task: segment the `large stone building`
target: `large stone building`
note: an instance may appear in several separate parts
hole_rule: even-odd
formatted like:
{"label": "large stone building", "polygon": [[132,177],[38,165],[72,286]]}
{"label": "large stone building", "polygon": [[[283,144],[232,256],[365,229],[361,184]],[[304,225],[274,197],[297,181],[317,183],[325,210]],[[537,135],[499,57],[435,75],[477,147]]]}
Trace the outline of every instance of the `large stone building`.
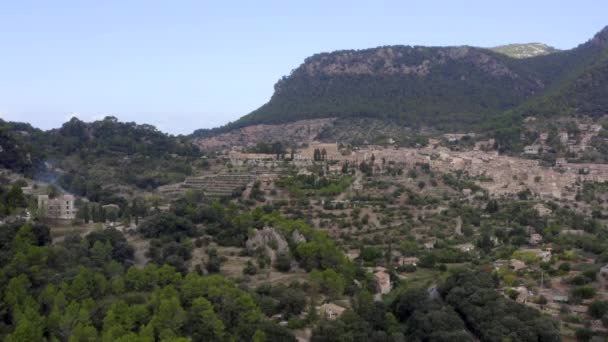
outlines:
{"label": "large stone building", "polygon": [[65,194],[51,199],[48,195],[38,195],[38,207],[46,218],[53,219],[70,220],[76,218],[76,209],[74,205],[74,195]]}

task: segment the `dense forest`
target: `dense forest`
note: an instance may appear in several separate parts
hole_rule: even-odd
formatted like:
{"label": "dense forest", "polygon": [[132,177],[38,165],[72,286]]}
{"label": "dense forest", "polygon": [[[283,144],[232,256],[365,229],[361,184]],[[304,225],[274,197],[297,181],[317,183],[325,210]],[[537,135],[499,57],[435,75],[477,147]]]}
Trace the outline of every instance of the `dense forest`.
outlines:
{"label": "dense forest", "polygon": [[[373,299],[376,286],[372,276],[362,265],[348,260],[338,245],[323,232],[314,229],[303,220],[285,217],[277,210],[280,206],[266,206],[250,209],[238,203],[201,201],[200,194],[192,193],[179,199],[169,212],[152,211],[137,227],[137,232],[150,240],[149,254],[151,262],[144,267],[134,264],[134,250],[123,233],[113,228],[93,231],[84,236],[69,233],[62,241],[51,244],[50,228],[41,222],[14,221],[0,226],[0,265],[0,338],[9,341],[296,341],[291,330],[314,322],[311,341],[442,341],[478,339],[482,341],[560,341],[559,328],[556,322],[497,293],[498,276],[478,268],[470,269],[454,268],[445,281],[435,287],[403,286],[381,301]],[[310,282],[251,287],[245,282],[236,283],[219,274],[223,261],[211,248],[206,263],[188,267],[194,245],[206,244],[201,237],[210,236],[222,246],[244,246],[253,229],[271,227],[284,236],[302,236],[299,242],[290,238],[288,249],[272,265],[281,272],[288,272],[293,262],[310,274]],[[337,299],[345,297],[353,298],[353,305],[336,321],[318,316],[315,306],[318,298]],[[3,202],[7,208],[23,207],[27,201],[18,186],[1,190]],[[287,328],[270,319],[275,314],[288,320]],[[362,252],[363,260],[374,259],[373,246]],[[250,262],[242,272],[255,274],[257,266]],[[260,268],[266,261],[261,253],[256,263]]]}
{"label": "dense forest", "polygon": [[199,150],[185,137],[175,137],[159,131],[151,125],[122,122],[113,117],[107,117],[102,120],[86,123],[74,117],[59,128],[47,131],[36,129],[27,124],[0,121],[0,146],[2,150],[2,157],[0,161],[4,167],[29,176],[49,181],[54,181],[69,192],[98,201],[111,197],[112,193],[105,186],[121,184],[148,190],[161,185],[182,180],[192,172],[191,162],[199,156]]}

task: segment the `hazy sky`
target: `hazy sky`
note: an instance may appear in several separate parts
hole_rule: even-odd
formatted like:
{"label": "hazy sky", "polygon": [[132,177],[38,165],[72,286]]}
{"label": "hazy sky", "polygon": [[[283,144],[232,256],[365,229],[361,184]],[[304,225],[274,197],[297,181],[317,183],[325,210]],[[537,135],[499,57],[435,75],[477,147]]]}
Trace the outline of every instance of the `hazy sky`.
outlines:
{"label": "hazy sky", "polygon": [[58,127],[72,115],[88,121],[111,114],[122,120],[153,124],[162,130],[174,133],[189,133],[198,128],[214,127],[236,119],[265,103],[271,96],[274,83],[315,53],[341,49],[354,49],[393,44],[418,45],[462,45],[489,46],[518,42],[543,42],[565,50],[587,40],[608,23],[608,2],[599,0],[453,1],[335,1],[327,0],[289,1],[178,1],[128,1],[0,0],[0,117],[6,120],[27,121],[40,128]]}

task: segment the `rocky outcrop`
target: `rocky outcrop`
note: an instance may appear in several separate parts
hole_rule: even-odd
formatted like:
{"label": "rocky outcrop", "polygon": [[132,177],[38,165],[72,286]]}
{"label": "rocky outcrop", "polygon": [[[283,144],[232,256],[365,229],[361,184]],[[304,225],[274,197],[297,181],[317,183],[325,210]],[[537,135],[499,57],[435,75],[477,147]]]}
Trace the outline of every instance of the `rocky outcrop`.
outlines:
{"label": "rocky outcrop", "polygon": [[307,241],[304,235],[302,235],[297,229],[295,230],[294,230],[291,236],[291,239],[293,243],[297,245],[297,244],[304,243]]}
{"label": "rocky outcrop", "polygon": [[284,237],[272,227],[265,227],[260,230],[255,230],[253,234],[249,238],[246,243],[247,251],[252,254],[263,252],[270,258],[273,263],[277,255],[288,252],[289,248],[288,244]]}
{"label": "rocky outcrop", "polygon": [[295,74],[305,73],[309,76],[325,75],[329,76],[344,75],[416,75],[422,77],[429,75],[433,70],[438,71],[445,65],[453,61],[465,61],[496,77],[507,76],[513,78],[519,77],[512,70],[493,54],[489,54],[487,50],[465,46],[439,48],[394,46],[396,47],[383,47],[359,51],[340,51],[329,54],[321,54],[310,58],[297,70]]}

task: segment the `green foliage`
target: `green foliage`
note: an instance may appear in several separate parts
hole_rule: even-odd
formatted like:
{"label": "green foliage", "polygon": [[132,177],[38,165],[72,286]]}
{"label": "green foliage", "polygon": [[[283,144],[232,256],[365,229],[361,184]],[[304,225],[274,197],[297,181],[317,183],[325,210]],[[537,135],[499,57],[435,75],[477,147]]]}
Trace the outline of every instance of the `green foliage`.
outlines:
{"label": "green foliage", "polygon": [[[25,225],[12,234],[7,263],[0,268],[0,318],[4,324],[0,328],[0,339],[7,341],[107,341],[169,341],[206,340],[230,341],[235,340],[252,340],[256,331],[261,331],[269,340],[294,341],[293,337],[288,330],[266,320],[251,293],[239,288],[231,281],[218,275],[202,276],[196,273],[189,273],[184,277],[173,267],[166,265],[159,267],[151,263],[142,269],[132,266],[127,271],[121,266],[124,237],[118,238],[115,231],[97,232],[84,238],[77,236],[66,236],[65,242],[54,245],[39,246],[37,237],[31,226]],[[302,293],[290,290],[284,294],[284,311],[299,313],[306,303]]]}
{"label": "green foliage", "polygon": [[600,319],[605,316],[608,312],[608,303],[607,301],[595,300],[589,305],[589,309],[588,310],[590,315],[595,319]]}
{"label": "green foliage", "polygon": [[571,295],[574,300],[578,300],[589,299],[593,298],[595,296],[596,292],[595,288],[588,286],[582,285],[584,286],[580,286],[574,287],[571,291]]}
{"label": "green foliage", "polygon": [[461,271],[448,278],[443,289],[446,302],[453,306],[456,311],[460,313],[467,325],[481,340],[490,341],[502,341],[506,336],[514,341],[560,341],[561,339],[556,322],[542,316],[535,310],[508,300],[498,294],[495,290],[495,282],[489,274],[477,271]]}
{"label": "green foliage", "polygon": [[335,196],[345,191],[352,181],[351,177],[346,175],[327,177],[320,177],[313,175],[298,175],[284,178],[277,180],[276,185],[287,188],[292,196],[298,197],[305,196]]}
{"label": "green foliage", "polygon": [[275,260],[274,266],[278,271],[283,272],[289,272],[291,268],[292,258],[290,254],[288,253],[281,253],[279,254],[278,254]]}
{"label": "green foliage", "polygon": [[0,160],[0,166],[17,172],[26,174],[31,176],[42,167],[41,163],[43,157],[42,152],[34,148],[33,144],[25,139],[31,133],[35,133],[38,131],[26,124],[8,123],[0,119],[0,149],[2,157]]}
{"label": "green foliage", "polygon": [[310,274],[311,280],[316,288],[317,288],[323,293],[327,295],[331,298],[336,298],[340,297],[343,293],[345,288],[345,281],[342,275],[331,269],[327,269],[323,271],[314,270]]}
{"label": "green foliage", "polygon": [[158,238],[164,236],[171,236],[177,239],[180,237],[191,236],[195,235],[195,230],[191,222],[187,219],[182,218],[170,213],[160,213],[147,219],[138,226],[138,232],[148,238]]}
{"label": "green foliage", "polygon": [[191,332],[193,339],[197,341],[220,341],[224,339],[226,334],[224,324],[215,312],[211,303],[204,297],[195,298],[192,304],[191,310],[188,314],[189,317],[186,325]]}
{"label": "green foliage", "polygon": [[[478,122],[486,117],[519,104],[534,91],[538,90],[537,75],[526,71],[522,64],[487,50],[467,47],[457,48],[443,48],[394,46],[356,51],[341,51],[316,55],[307,59],[305,63],[291,74],[278,82],[275,93],[270,102],[248,115],[229,125],[226,129],[236,128],[259,123],[281,123],[293,119],[295,114],[299,120],[323,117],[372,117],[396,119],[415,125],[432,125],[446,128],[450,125],[464,125]],[[384,61],[375,59],[389,48],[394,58],[390,63],[399,66],[421,65],[424,61],[432,65],[427,76],[414,73],[384,73]],[[342,64],[367,64],[371,73],[327,73],[320,71],[311,72],[311,67],[320,69],[333,63]],[[516,73],[521,77],[515,78],[504,75],[494,75],[492,71],[482,66],[479,61],[487,59]],[[462,58],[452,58],[453,54],[460,54]]]}

